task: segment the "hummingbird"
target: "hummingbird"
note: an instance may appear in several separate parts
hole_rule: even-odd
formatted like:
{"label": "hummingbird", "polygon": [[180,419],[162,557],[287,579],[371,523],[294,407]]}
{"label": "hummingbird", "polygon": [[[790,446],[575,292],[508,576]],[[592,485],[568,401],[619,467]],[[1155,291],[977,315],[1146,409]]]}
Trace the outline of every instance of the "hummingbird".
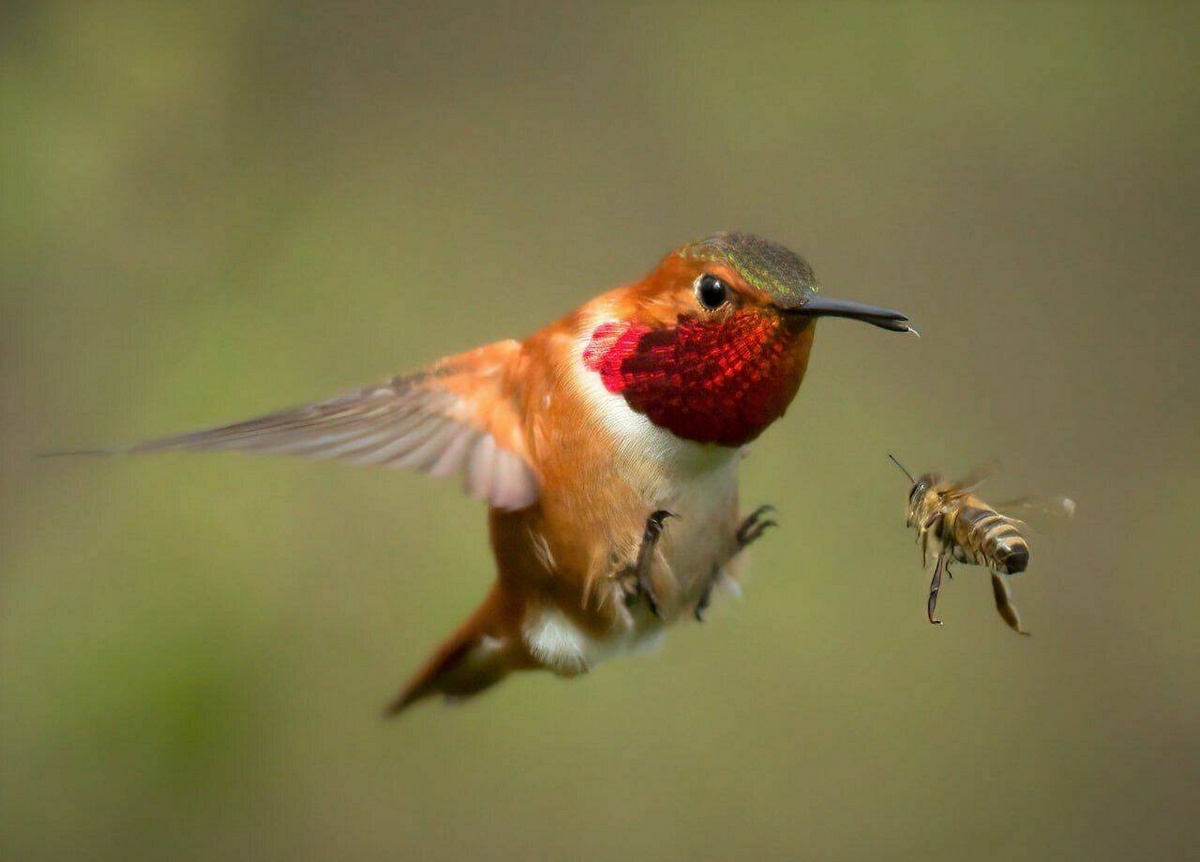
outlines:
{"label": "hummingbird", "polygon": [[606,659],[661,644],[669,625],[686,616],[701,620],[718,585],[736,586],[736,561],[741,551],[776,524],[767,505],[740,516],[737,472],[748,445],[786,412],[805,375],[818,317],[851,318],[894,332],[915,332],[899,311],[825,297],[808,262],[782,245],[745,233],[720,233],[675,249],[641,280],[603,293],[522,341],[508,339],[443,359],[422,370],[347,394],[238,423],[155,440],[119,451],[126,453],[227,450],[333,459],[461,477],[466,492],[486,502],[497,577],[480,606],[438,647],[386,709],[393,715],[432,695],[456,701],[484,691],[517,670],[544,669],[564,678],[584,674]]}

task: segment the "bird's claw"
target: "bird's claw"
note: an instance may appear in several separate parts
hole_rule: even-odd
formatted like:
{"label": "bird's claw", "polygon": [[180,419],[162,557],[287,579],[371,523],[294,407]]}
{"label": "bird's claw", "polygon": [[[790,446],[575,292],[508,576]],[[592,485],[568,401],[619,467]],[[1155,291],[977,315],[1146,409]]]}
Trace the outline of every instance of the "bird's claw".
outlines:
{"label": "bird's claw", "polygon": [[746,547],[759,539],[766,530],[772,527],[779,527],[778,522],[763,517],[769,513],[776,511],[774,506],[767,504],[759,507],[744,519],[737,531],[736,538],[739,550]]}
{"label": "bird's claw", "polygon": [[651,566],[654,550],[662,534],[666,519],[679,516],[666,510],[657,510],[647,518],[635,568],[637,594],[645,596],[650,612],[660,620],[664,618],[661,606],[655,593],[651,576]]}
{"label": "bird's claw", "polygon": [[[730,560],[747,547],[759,539],[768,528],[780,526],[777,521],[765,518],[766,515],[777,510],[773,505],[766,504],[760,506],[744,519],[735,533],[735,546],[730,555]],[[704,621],[704,613],[710,605],[713,590],[720,576],[722,566],[716,566],[693,612],[694,617],[699,623]]]}
{"label": "bird's claw", "polygon": [[693,615],[697,622],[704,622],[704,613],[708,608],[711,602],[712,594],[716,579],[714,577],[709,583],[703,592],[694,610]]}

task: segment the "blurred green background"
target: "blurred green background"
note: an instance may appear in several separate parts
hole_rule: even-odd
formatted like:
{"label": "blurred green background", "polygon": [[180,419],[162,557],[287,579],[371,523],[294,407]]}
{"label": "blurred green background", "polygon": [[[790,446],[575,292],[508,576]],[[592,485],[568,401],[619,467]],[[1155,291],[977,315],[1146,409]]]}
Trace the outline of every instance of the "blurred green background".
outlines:
{"label": "blurred green background", "polygon": [[[1196,852],[1200,762],[1198,238],[1200,234],[1200,7],[1196,3],[718,5],[251,3],[6,3],[0,15],[2,471],[0,541],[0,857],[7,859],[1178,859]],[[430,704],[391,724],[378,711],[436,643],[478,602],[492,576],[482,508],[449,484],[414,475],[238,456],[36,461],[36,451],[134,441],[327,396],[498,338],[527,334],[602,289],[640,277],[671,247],[722,228],[758,231],[806,254],[833,295],[904,308],[925,335],[919,342],[840,322],[822,324],[807,382],[788,416],[761,439],[744,468],[744,503],[776,502],[784,526],[757,546],[744,601],[723,603],[704,626],[681,623],[658,654],[611,663],[575,683],[526,674],[460,709]],[[993,493],[1065,492],[1079,501],[1076,522],[1036,541],[1032,570],[1013,585],[1032,639],[1015,638],[994,614],[986,576],[966,568],[942,593],[943,629],[924,622],[926,580],[902,516],[906,486],[885,455],[955,474],[996,456],[1007,466]]]}

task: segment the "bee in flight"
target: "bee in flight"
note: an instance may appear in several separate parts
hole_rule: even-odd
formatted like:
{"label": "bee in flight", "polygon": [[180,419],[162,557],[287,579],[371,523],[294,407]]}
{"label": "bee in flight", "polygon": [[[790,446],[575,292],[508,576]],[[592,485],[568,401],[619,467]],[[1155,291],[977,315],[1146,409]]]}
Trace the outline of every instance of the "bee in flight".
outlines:
{"label": "bee in flight", "polygon": [[936,473],[927,473],[915,480],[894,456],[888,455],[912,482],[908,500],[906,527],[915,527],[925,566],[932,546],[935,563],[927,603],[927,615],[931,624],[940,625],[935,610],[943,573],[952,578],[950,564],[955,561],[987,568],[991,573],[994,599],[999,614],[1010,627],[1020,634],[1028,635],[1012,602],[1006,578],[1026,571],[1030,557],[1029,543],[1022,531],[1026,524],[1012,514],[1019,511],[1072,516],[1075,508],[1074,501],[1064,497],[1049,499],[1023,498],[991,507],[974,493],[985,476],[978,474],[958,482],[945,481]]}

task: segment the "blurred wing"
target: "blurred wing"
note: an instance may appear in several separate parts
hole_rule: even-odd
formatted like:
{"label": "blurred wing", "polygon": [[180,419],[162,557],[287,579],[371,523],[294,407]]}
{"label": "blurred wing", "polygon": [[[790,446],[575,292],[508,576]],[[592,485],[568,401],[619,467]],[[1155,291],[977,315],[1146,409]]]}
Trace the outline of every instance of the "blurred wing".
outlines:
{"label": "blurred wing", "polygon": [[509,340],[443,360],[425,372],[392,380],[337,398],[282,411],[243,422],[147,442],[127,450],[132,453],[175,451],[238,451],[289,455],[418,470],[440,476],[461,473],[467,492],[499,508],[513,510],[530,506],[539,496],[538,480],[528,461],[519,412],[511,396],[508,373],[521,349],[519,342]]}
{"label": "blurred wing", "polygon": [[1027,496],[1003,502],[993,507],[1001,514],[1036,528],[1047,528],[1073,517],[1077,505],[1072,499],[1062,496],[1041,497],[1037,496]]}
{"label": "blurred wing", "polygon": [[1000,463],[998,459],[990,459],[970,472],[959,480],[953,483],[950,488],[951,496],[965,496],[975,491],[988,479],[1000,471]]}

